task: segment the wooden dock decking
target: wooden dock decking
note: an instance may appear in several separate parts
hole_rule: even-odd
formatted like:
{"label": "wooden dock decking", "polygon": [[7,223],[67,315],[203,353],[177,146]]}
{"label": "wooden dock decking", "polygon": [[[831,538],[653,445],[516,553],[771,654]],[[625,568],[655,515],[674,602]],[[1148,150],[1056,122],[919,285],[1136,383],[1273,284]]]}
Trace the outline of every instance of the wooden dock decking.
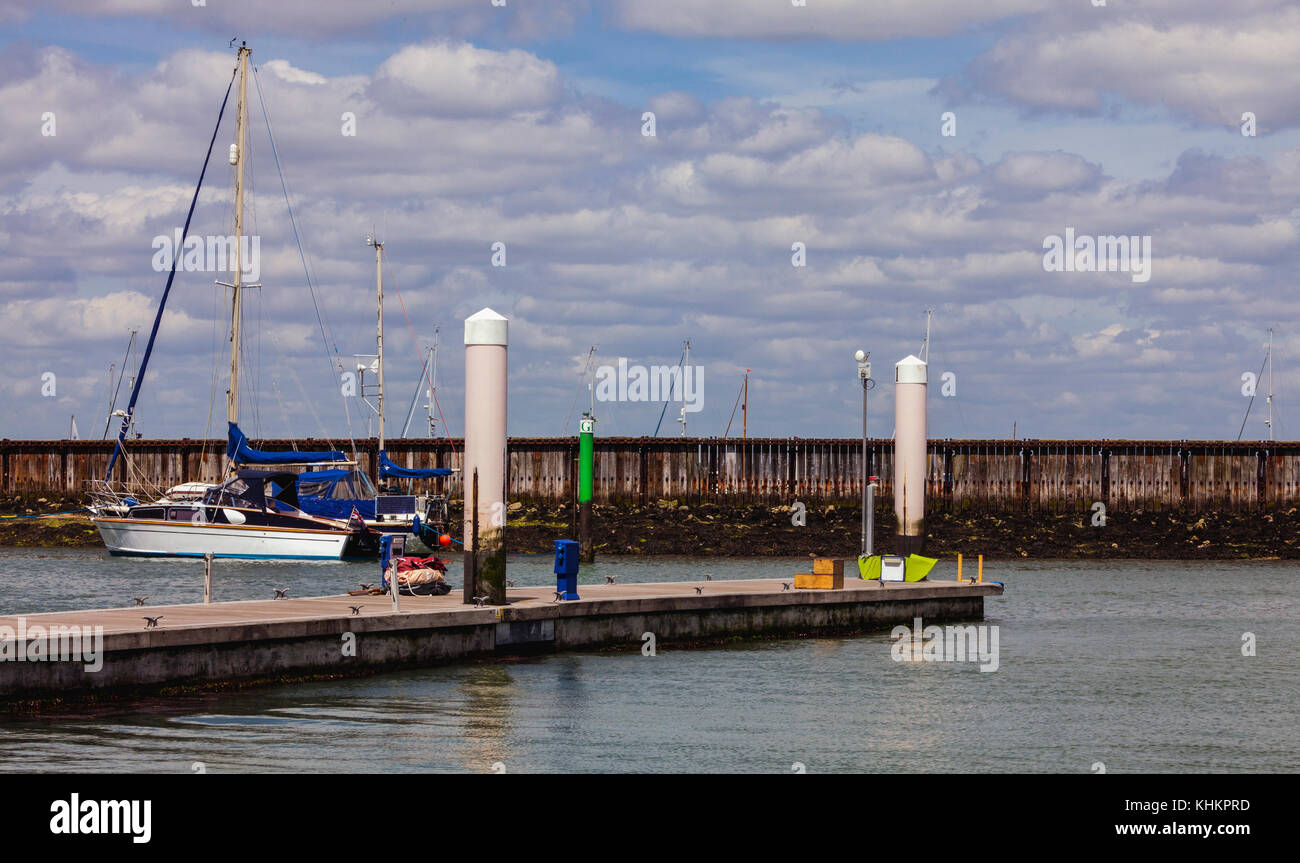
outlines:
{"label": "wooden dock decking", "polygon": [[[447,615],[446,626],[472,622],[493,622],[506,618],[499,611],[517,612],[539,608],[552,610],[557,614],[588,613],[607,603],[680,598],[700,607],[717,607],[721,598],[776,595],[798,603],[823,599],[837,601],[872,601],[936,595],[932,592],[976,589],[983,596],[1002,592],[996,583],[974,585],[952,581],[932,581],[887,584],[846,580],[844,590],[822,591],[794,589],[792,577],[784,579],[762,579],[587,585],[580,585],[581,600],[555,602],[551,587],[508,588],[506,607],[464,605],[459,590],[440,597],[401,596],[399,616]],[[391,597],[338,594],[313,597],[125,607],[0,616],[0,627],[16,628],[21,617],[29,630],[33,626],[102,626],[105,635],[132,632],[162,633],[184,629],[331,619],[394,618]],[[145,629],[144,617],[163,616],[155,629]],[[353,615],[349,606],[363,606],[359,615]],[[510,617],[535,617],[513,613]]]}
{"label": "wooden dock decking", "polygon": [[[441,597],[401,597],[401,611],[394,614],[390,596],[334,596],[80,610],[0,617],[0,641],[37,640],[61,627],[102,628],[101,667],[88,672],[80,661],[0,661],[0,702],[61,700],[70,696],[186,685],[200,687],[248,679],[297,678],[422,665],[491,655],[621,645],[640,648],[644,634],[653,633],[660,649],[742,637],[791,637],[881,629],[919,617],[932,621],[982,619],[984,597],[1002,594],[1001,584],[940,581],[882,584],[850,579],[841,590],[795,589],[791,578],[579,585],[581,599],[556,602],[550,586],[510,588],[507,606],[466,606],[458,590]],[[147,628],[144,618],[161,616],[156,628]],[[27,646],[10,643],[6,656]]]}

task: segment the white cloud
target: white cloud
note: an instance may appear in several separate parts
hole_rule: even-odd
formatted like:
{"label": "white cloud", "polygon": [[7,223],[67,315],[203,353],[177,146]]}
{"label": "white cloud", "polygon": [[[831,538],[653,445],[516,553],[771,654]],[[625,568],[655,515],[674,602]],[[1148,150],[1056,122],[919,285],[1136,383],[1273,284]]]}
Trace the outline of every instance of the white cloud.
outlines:
{"label": "white cloud", "polygon": [[1158,4],[1153,8],[1117,8],[1089,16],[1046,17],[1023,32],[1014,32],[1002,38],[971,66],[974,83],[1030,108],[1093,112],[1103,110],[1109,94],[1117,94],[1140,105],[1164,106],[1199,122],[1234,128],[1240,126],[1243,112],[1255,112],[1262,133],[1300,124],[1300,107],[1278,83],[1300,76],[1300,8],[1269,2],[1241,5],[1216,2],[1192,9],[1181,4]]}
{"label": "white cloud", "polygon": [[[373,351],[373,260],[360,238],[374,226],[388,241],[388,283],[400,290],[419,340],[441,323],[445,345],[454,342],[460,318],[488,304],[511,316],[518,334],[511,365],[528,384],[512,394],[512,433],[557,433],[554,405],[572,399],[571,357],[595,341],[603,353],[675,361],[686,337],[727,402],[698,418],[701,431],[720,433],[743,367],[782,401],[756,399],[750,419],[773,434],[853,434],[854,381],[837,360],[863,344],[882,360],[918,349],[925,306],[936,306],[935,351],[963,376],[965,433],[1002,432],[1006,413],[1074,391],[1083,403],[1061,400],[1059,415],[1037,417],[1038,433],[1140,435],[1143,427],[1100,428],[1091,400],[1125,401],[1128,365],[1138,363],[1165,388],[1171,420],[1160,433],[1213,437],[1195,406],[1210,399],[1217,414],[1231,394],[1203,396],[1205,355],[1234,368],[1254,353],[1265,321],[1300,328],[1300,304],[1287,294],[1296,263],[1300,151],[1233,159],[1171,147],[1164,177],[1138,183],[1115,178],[1088,151],[1023,145],[983,162],[956,140],[917,137],[858,129],[814,104],[791,105],[762,92],[708,101],[674,88],[643,102],[660,113],[658,140],[639,135],[641,104],[625,106],[573,92],[556,64],[533,52],[448,41],[399,47],[371,73],[330,74],[309,55],[264,62],[262,80],[316,279],[316,296],[343,356]],[[150,239],[180,225],[232,59],[222,53],[179,51],[142,72],[122,73],[53,48],[0,83],[0,106],[7,116],[38,116],[43,98],[60,99],[60,138],[46,143],[29,129],[0,140],[6,182],[0,200],[5,345],[16,348],[25,372],[56,355],[75,359],[81,376],[119,360],[127,326],[147,326],[164,278],[149,267]],[[335,395],[257,108],[253,108],[253,200],[263,247],[263,289],[250,297],[266,337],[322,405]],[[222,304],[209,273],[179,277],[156,358],[167,370],[167,416],[148,428],[193,435],[206,412],[211,341]],[[1071,225],[1090,233],[1153,234],[1156,259],[1151,283],[1137,288],[1124,274],[1042,272],[1041,238]],[[223,130],[194,225],[199,234],[228,231],[228,128]],[[388,303],[393,383],[400,392],[412,389],[419,359],[397,302]],[[458,427],[458,351],[440,357],[448,422]],[[606,432],[649,433],[656,418],[614,407]],[[1027,386],[1013,372],[1022,360],[1055,381]],[[507,242],[509,267],[490,267],[490,243]],[[808,267],[792,268],[790,246],[797,239],[808,246]],[[338,133],[343,110],[357,114],[357,138]],[[53,435],[67,422],[63,415],[41,419]]]}
{"label": "white cloud", "polygon": [[497,51],[479,48],[467,43],[435,43],[403,48],[385,61],[377,70],[368,92],[378,101],[420,114],[440,114],[456,116],[492,114],[549,108],[560,95],[559,76],[555,65],[523,50]]}
{"label": "white cloud", "polygon": [[1018,190],[1041,192],[1080,188],[1094,183],[1100,178],[1101,172],[1099,166],[1091,164],[1080,156],[1062,151],[1045,153],[1041,152],[1007,153],[993,168],[993,179],[998,185]]}
{"label": "white cloud", "polygon": [[858,0],[814,0],[799,8],[788,2],[757,3],[752,0],[712,0],[704,3],[693,0],[616,0],[614,18],[621,27],[679,36],[769,39],[817,38],[837,40],[879,41],[899,38],[946,36],[976,25],[1043,10],[1049,7],[1049,0],[985,0],[975,3],[958,0],[873,0],[867,4]]}

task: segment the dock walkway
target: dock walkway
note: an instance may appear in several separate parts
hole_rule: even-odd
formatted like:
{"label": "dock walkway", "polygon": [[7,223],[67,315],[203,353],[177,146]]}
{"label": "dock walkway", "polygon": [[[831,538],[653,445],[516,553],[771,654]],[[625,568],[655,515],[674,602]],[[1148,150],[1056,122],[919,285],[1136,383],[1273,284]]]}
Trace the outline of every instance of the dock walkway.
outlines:
{"label": "dock walkway", "polygon": [[[83,610],[0,617],[0,641],[9,640],[4,656],[31,655],[29,643],[63,627],[79,627],[83,633],[102,626],[102,667],[88,672],[81,661],[0,661],[0,702],[55,700],[82,695],[121,693],[180,686],[211,686],[246,680],[329,676],[505,654],[621,645],[639,649],[645,633],[654,633],[657,651],[740,637],[789,637],[881,629],[919,617],[929,622],[983,619],[983,597],[1002,594],[1002,585],[931,581],[887,584],[852,580],[839,590],[794,590],[791,579],[773,579],[580,585],[581,600],[555,602],[551,587],[510,588],[507,606],[467,607],[457,591],[442,597],[401,597],[401,612],[393,613],[390,596],[335,596]],[[145,616],[159,618],[157,628],[146,628]]]}

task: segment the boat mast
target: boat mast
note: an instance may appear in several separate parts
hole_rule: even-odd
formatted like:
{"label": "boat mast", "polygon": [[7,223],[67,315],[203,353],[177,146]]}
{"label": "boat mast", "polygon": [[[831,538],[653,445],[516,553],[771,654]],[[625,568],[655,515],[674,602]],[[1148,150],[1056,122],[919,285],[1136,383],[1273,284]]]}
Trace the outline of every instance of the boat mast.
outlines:
{"label": "boat mast", "polygon": [[681,377],[679,382],[682,388],[682,404],[678,421],[681,425],[681,434],[685,438],[687,429],[685,381],[690,367],[690,356],[691,342],[687,340],[684,347],[684,354]]}
{"label": "boat mast", "polygon": [[751,369],[746,369],[743,384],[742,407],[742,439],[747,439],[747,400],[748,378]]}
{"label": "boat mast", "polygon": [[378,385],[377,398],[378,430],[378,449],[382,452],[385,448],[384,387],[383,343],[384,333],[382,265],[382,256],[383,242],[372,236],[367,239],[368,244],[374,246],[376,255],[377,313],[377,354],[376,358]]}
{"label": "boat mast", "polygon": [[1274,439],[1273,410],[1273,366],[1274,366],[1272,354],[1273,348],[1273,328],[1269,327],[1268,361],[1269,371],[1269,391],[1267,396],[1268,412],[1268,418],[1267,423],[1269,430],[1269,439],[1271,443]]}
{"label": "boat mast", "polygon": [[425,406],[427,415],[429,434],[431,438],[435,436],[435,427],[434,410],[436,390],[437,368],[437,355],[439,343],[440,326],[435,326],[434,339],[433,343],[429,350],[430,375],[429,386],[427,391],[428,401]]}
{"label": "boat mast", "polygon": [[[236,128],[236,141],[231,152],[231,162],[236,167],[234,214],[234,263],[232,275],[231,353],[229,386],[227,394],[227,422],[233,424],[238,423],[238,381],[241,315],[242,274],[244,174],[244,160],[247,112],[246,107],[248,62],[251,52],[242,41],[238,52],[239,65],[239,83]],[[227,456],[227,473],[234,466]]]}

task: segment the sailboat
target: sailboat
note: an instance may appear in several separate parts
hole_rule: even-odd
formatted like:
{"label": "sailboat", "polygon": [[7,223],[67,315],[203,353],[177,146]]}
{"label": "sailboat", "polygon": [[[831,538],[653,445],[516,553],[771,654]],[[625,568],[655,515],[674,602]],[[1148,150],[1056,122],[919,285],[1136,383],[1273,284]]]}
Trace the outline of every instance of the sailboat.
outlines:
{"label": "sailboat", "polygon": [[[420,533],[421,516],[426,527],[441,533],[447,516],[446,500],[444,496],[403,493],[398,483],[406,481],[409,492],[415,480],[451,476],[455,470],[444,468],[420,469],[403,467],[391,461],[386,451],[383,262],[384,242],[374,235],[366,237],[366,244],[375,248],[377,312],[376,354],[358,356],[370,363],[358,363],[357,370],[361,377],[360,396],[377,415],[378,437],[378,455],[377,476],[380,487],[377,492],[367,473],[356,469],[329,469],[304,472],[298,476],[299,505],[305,512],[328,517],[345,517],[351,511],[358,512],[367,527],[384,533],[411,532]],[[365,382],[366,372],[374,372],[376,383],[371,390]],[[375,395],[375,403],[369,402],[368,395]]]}
{"label": "sailboat", "polygon": [[186,494],[163,495],[143,504],[137,495],[112,483],[113,468],[121,456],[181,254],[181,246],[175,250],[169,275],[103,482],[91,485],[91,519],[112,554],[228,557],[252,559],[294,558],[338,560],[350,549],[366,546],[369,532],[356,512],[345,519],[326,518],[305,512],[299,507],[297,475],[283,468],[290,465],[349,462],[341,451],[311,452],[264,452],[252,448],[238,424],[242,290],[256,286],[243,284],[244,165],[246,156],[247,90],[250,50],[241,42],[235,72],[225,96],[181,235],[183,246],[231,90],[238,77],[236,139],[230,150],[230,163],[235,169],[233,269],[231,287],[230,374],[227,401],[228,443],[223,465],[224,482],[198,489],[187,483]]}

